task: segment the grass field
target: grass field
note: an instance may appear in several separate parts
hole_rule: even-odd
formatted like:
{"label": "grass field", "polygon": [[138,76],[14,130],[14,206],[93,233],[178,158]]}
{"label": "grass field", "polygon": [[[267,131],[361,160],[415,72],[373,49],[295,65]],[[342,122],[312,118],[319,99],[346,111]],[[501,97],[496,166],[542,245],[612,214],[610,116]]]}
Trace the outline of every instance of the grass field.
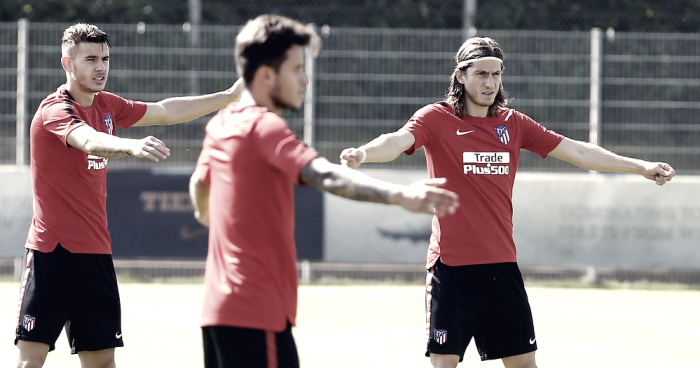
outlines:
{"label": "grass field", "polygon": [[[698,367],[700,355],[700,291],[673,290],[572,289],[530,286],[528,290],[534,314],[539,348],[537,358],[539,367],[635,367]],[[430,367],[428,359],[423,357],[425,334],[423,287],[415,285],[336,285],[332,286],[304,286],[300,287],[298,326],[294,331],[303,368],[388,367]],[[190,284],[154,284],[122,283],[120,287],[123,306],[123,326],[125,347],[116,350],[117,366],[133,368],[160,367],[202,367],[201,346],[198,324],[203,286]],[[14,367],[16,349],[13,345],[18,286],[15,282],[0,283],[0,367]],[[56,351],[49,353],[45,368],[79,367],[78,357],[70,355],[65,336],[60,336]],[[502,367],[500,361],[480,362],[474,348],[470,345],[462,367]]]}

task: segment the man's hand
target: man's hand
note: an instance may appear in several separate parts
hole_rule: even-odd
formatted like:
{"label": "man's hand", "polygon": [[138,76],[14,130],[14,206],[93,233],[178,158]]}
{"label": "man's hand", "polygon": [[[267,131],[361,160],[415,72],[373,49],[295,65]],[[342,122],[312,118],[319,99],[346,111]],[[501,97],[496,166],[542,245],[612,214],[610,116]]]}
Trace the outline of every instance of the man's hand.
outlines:
{"label": "man's hand", "polygon": [[340,155],[341,165],[343,165],[353,169],[357,169],[366,158],[366,151],[362,149],[354,148],[347,148],[342,151]]}
{"label": "man's hand", "polygon": [[194,211],[194,216],[197,221],[203,226],[207,228],[209,228],[209,219],[208,212],[204,212],[197,210]]}
{"label": "man's hand", "polygon": [[660,162],[647,162],[644,166],[644,170],[642,174],[647,179],[655,181],[657,185],[661,186],[672,179],[676,175],[675,171],[669,164]]}
{"label": "man's hand", "polygon": [[162,141],[152,136],[149,136],[139,140],[132,140],[129,148],[127,152],[131,155],[141,158],[146,158],[157,162],[170,156],[170,151]]}
{"label": "man's hand", "polygon": [[232,103],[234,101],[238,101],[245,90],[245,83],[242,77],[237,80],[234,83],[227,91],[226,89],[226,93],[230,95]]}
{"label": "man's hand", "polygon": [[421,180],[403,188],[399,193],[398,198],[395,203],[410,211],[414,212],[434,214],[440,217],[450,214],[454,214],[459,205],[457,194],[438,187],[443,185],[447,182],[445,178],[429,179]]}

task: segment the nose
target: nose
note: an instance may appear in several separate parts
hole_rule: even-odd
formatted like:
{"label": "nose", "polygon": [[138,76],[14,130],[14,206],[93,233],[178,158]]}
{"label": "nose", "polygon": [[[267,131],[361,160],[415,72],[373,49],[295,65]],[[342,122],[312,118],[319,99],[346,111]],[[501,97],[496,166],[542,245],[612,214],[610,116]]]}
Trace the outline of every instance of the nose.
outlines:
{"label": "nose", "polygon": [[304,87],[305,86],[309,83],[309,79],[307,74],[305,73],[301,73],[301,83]]}
{"label": "nose", "polygon": [[489,87],[494,87],[496,86],[495,79],[493,76],[494,75],[489,75],[486,79],[486,86]]}
{"label": "nose", "polygon": [[102,71],[106,69],[106,65],[104,61],[98,61],[96,65],[96,70],[98,71]]}

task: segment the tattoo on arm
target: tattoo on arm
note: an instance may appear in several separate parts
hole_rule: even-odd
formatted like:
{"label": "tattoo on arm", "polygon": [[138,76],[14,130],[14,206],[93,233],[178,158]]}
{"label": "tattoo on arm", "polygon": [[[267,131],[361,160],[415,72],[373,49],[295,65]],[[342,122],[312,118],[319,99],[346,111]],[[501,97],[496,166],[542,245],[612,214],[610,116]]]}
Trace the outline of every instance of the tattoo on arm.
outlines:
{"label": "tattoo on arm", "polygon": [[300,174],[301,180],[315,186],[324,191],[346,198],[360,201],[380,203],[389,203],[391,191],[389,187],[384,183],[368,177],[356,171],[332,164],[324,158],[316,158],[307,164],[302,170]]}
{"label": "tattoo on arm", "polygon": [[128,155],[128,153],[125,149],[121,149],[119,150],[103,148],[104,149],[96,149],[91,152],[91,154],[92,154],[103,157],[109,158],[113,158],[120,157]]}
{"label": "tattoo on arm", "polygon": [[116,155],[125,155],[129,154],[125,151],[127,150],[117,150],[101,149],[103,150],[98,150],[95,152],[93,153],[97,154]]}

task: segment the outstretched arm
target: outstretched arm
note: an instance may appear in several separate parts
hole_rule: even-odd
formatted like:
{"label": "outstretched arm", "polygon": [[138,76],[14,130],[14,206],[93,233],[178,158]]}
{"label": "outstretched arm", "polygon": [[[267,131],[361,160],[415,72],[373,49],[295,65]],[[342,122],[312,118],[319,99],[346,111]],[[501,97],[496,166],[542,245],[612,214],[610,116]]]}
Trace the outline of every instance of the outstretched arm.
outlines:
{"label": "outstretched arm", "polygon": [[393,133],[383,134],[366,144],[358,148],[349,148],[342,151],[340,157],[342,164],[354,169],[358,167],[364,162],[385,162],[394,160],[403,152],[415,144],[415,136],[407,130],[400,130]]}
{"label": "outstretched arm", "polygon": [[199,96],[189,96],[169,98],[156,103],[147,103],[147,109],[145,115],[133,126],[166,125],[171,125],[195,119],[222,108],[226,106],[230,103],[239,99],[245,88],[242,78],[239,78],[230,89],[221,92]]}
{"label": "outstretched arm", "polygon": [[195,209],[194,215],[198,222],[207,227],[209,226],[209,217],[208,213],[209,201],[210,185],[201,180],[201,174],[199,168],[197,168],[191,177],[189,186],[189,190],[191,201]]}
{"label": "outstretched arm", "polygon": [[618,155],[613,153],[598,146],[590,143],[565,138],[549,155],[572,163],[584,169],[606,172],[613,172],[632,173],[641,175],[650,180],[654,181],[659,185],[663,185],[675,176],[675,171],[671,166],[666,163],[660,162],[650,162]]}
{"label": "outstretched arm", "polygon": [[446,179],[434,179],[420,181],[408,186],[393,184],[372,178],[362,173],[343,166],[332,164],[321,156],[312,160],[301,170],[300,179],[305,182],[315,186],[322,190],[353,200],[399,205],[410,211],[415,212],[435,214],[441,216],[454,213],[458,204],[458,197],[455,193],[436,187],[444,184]]}
{"label": "outstretched arm", "polygon": [[141,158],[147,158],[153,161],[158,161],[166,158],[170,155],[170,151],[163,142],[153,136],[149,136],[138,140],[125,138],[121,138],[97,131],[90,126],[84,125],[74,129],[69,133],[66,139],[68,144],[89,154],[107,158],[114,158],[132,155]]}

